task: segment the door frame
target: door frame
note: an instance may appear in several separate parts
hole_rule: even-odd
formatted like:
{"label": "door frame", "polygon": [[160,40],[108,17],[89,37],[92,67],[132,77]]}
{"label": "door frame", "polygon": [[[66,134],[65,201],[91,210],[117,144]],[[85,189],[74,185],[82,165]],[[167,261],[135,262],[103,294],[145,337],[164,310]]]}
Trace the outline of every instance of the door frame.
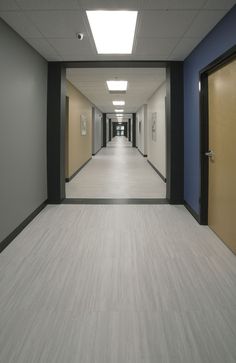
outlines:
{"label": "door frame", "polygon": [[[70,61],[65,61],[61,62],[48,62],[48,87],[47,102],[48,106],[47,113],[47,141],[48,203],[55,204],[61,204],[65,198],[65,142],[64,138],[65,128],[66,71],[66,68],[166,68],[166,75],[167,91],[166,89],[167,101],[166,115],[167,143],[167,166],[166,199],[171,204],[183,204],[183,176],[184,154],[183,102],[183,61]],[[135,125],[134,119],[135,115],[133,113],[133,135],[135,135]],[[135,136],[133,137],[133,147],[135,142]]]}
{"label": "door frame", "polygon": [[199,72],[200,98],[200,164],[200,211],[199,220],[200,224],[204,225],[208,225],[208,196],[209,174],[209,162],[208,157],[205,156],[205,152],[207,152],[209,147],[209,118],[208,111],[209,107],[208,98],[208,76],[215,71],[219,69],[229,63],[236,58],[236,46],[234,46],[231,48],[205,67]]}

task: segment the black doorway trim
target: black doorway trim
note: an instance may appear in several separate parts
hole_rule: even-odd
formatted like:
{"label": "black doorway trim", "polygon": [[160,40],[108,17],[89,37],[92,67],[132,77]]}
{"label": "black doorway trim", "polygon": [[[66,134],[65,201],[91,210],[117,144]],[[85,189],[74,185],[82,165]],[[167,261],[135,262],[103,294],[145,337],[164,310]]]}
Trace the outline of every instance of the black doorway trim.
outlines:
{"label": "black doorway trim", "polygon": [[106,143],[107,137],[107,129],[106,125],[107,127],[106,122],[106,113],[103,113],[103,147],[106,147],[107,141]]}
{"label": "black doorway trim", "polygon": [[[66,77],[66,68],[161,68],[166,67],[167,97],[166,96],[167,133],[167,198],[170,204],[183,204],[183,62],[167,61],[80,61],[76,62],[48,62],[48,110],[47,127],[48,131],[47,140],[48,149],[47,153],[48,167],[48,195],[49,203],[54,204],[61,203],[65,198],[65,121]],[[135,114],[133,114],[133,138],[132,142],[134,147],[136,146]],[[106,145],[103,134],[103,145]]]}
{"label": "black doorway trim", "polygon": [[136,147],[136,115],[137,114],[133,113],[132,120],[132,147]]}
{"label": "black doorway trim", "polygon": [[110,118],[109,120],[109,141],[111,141],[112,137],[112,122]]}
{"label": "black doorway trim", "polygon": [[208,222],[208,186],[209,162],[208,157],[205,156],[205,152],[207,152],[209,147],[209,129],[208,106],[208,76],[213,72],[231,62],[236,56],[236,46],[234,46],[217,58],[207,66],[199,72],[200,86],[200,215],[194,217],[202,224],[207,226]]}

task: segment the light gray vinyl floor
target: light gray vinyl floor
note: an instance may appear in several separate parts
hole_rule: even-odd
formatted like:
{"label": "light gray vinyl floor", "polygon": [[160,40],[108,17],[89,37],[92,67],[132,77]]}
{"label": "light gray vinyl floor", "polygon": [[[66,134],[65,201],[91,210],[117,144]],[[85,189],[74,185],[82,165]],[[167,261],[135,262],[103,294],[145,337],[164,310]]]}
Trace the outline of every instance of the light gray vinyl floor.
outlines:
{"label": "light gray vinyl floor", "polygon": [[0,363],[236,363],[236,258],[208,227],[199,226],[183,206],[157,205],[62,205],[47,207],[0,255]]}
{"label": "light gray vinyl floor", "polygon": [[143,157],[136,148],[132,148],[131,143],[127,141],[127,137],[116,137],[109,143],[106,148],[102,148],[76,176],[68,183],[66,183],[66,197],[69,198],[166,198],[166,185],[163,181],[148,163],[146,158]]}

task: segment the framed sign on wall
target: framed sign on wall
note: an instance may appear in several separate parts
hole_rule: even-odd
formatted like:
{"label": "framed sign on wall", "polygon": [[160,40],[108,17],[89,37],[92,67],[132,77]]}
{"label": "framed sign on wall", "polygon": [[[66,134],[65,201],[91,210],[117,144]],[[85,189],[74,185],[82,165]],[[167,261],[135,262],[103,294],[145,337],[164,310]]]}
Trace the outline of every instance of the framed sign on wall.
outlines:
{"label": "framed sign on wall", "polygon": [[157,113],[155,112],[153,113],[152,114],[152,122],[151,126],[152,130],[151,128],[152,134],[152,139],[155,143],[156,141],[156,127],[157,117]]}
{"label": "framed sign on wall", "polygon": [[86,115],[82,114],[80,117],[80,128],[81,134],[82,136],[86,136],[87,134],[87,119]]}

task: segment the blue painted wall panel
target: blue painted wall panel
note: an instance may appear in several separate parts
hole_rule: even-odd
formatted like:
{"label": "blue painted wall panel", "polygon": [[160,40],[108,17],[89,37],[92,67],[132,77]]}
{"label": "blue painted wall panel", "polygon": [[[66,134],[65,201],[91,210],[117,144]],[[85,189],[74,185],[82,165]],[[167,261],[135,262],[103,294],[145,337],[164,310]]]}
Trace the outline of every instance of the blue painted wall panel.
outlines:
{"label": "blue painted wall panel", "polygon": [[184,61],[184,146],[184,163],[185,167],[184,176],[184,199],[198,214],[199,210],[200,184],[200,171],[199,142],[199,125],[200,119],[199,114],[199,71],[202,69],[226,51],[236,44],[236,5],[231,10],[215,27],[203,40]]}

